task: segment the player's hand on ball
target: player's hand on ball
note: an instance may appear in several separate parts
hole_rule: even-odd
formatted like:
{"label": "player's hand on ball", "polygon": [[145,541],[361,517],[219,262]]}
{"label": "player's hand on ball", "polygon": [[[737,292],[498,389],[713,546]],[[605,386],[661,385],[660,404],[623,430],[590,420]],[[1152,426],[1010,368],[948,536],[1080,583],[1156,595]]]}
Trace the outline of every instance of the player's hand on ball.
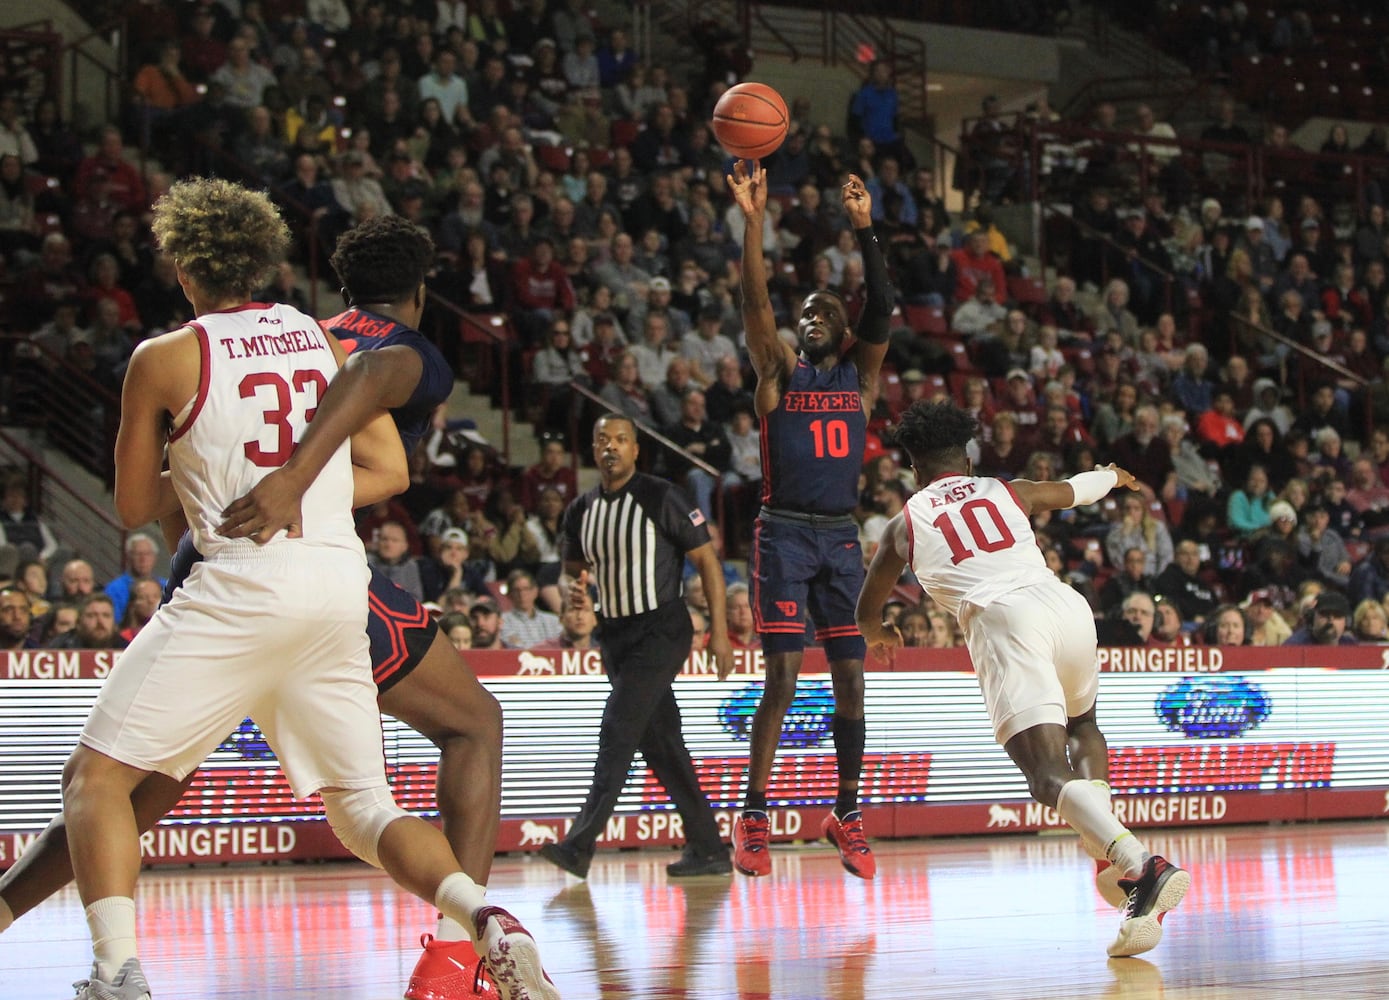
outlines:
{"label": "player's hand on ball", "polygon": [[223,512],[224,521],[218,526],[217,533],[226,538],[251,538],[259,544],[265,544],[281,530],[285,530],[290,538],[302,537],[302,517],[301,504],[304,490],[293,476],[281,469],[270,472],[246,494],[229,505]]}
{"label": "player's hand on ball", "polygon": [[735,200],[745,216],[759,215],[765,211],[767,195],[765,169],[761,167],[759,161],[748,161],[739,159],[735,162],[732,175],[726,175],[726,181]]}
{"label": "player's hand on ball", "polygon": [[842,202],[853,228],[860,229],[871,226],[872,222],[871,216],[872,204],[871,197],[860,177],[850,173],[848,182],[842,186]]}

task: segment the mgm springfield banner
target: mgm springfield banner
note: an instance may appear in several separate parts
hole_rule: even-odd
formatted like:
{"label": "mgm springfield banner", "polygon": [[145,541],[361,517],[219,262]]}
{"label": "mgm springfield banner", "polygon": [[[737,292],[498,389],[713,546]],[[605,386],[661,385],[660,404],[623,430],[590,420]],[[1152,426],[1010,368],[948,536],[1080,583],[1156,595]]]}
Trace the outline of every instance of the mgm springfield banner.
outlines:
{"label": "mgm springfield banner", "polygon": [[[1389,647],[1101,649],[1098,717],[1109,741],[1115,810],[1124,824],[1143,827],[1389,816]],[[911,649],[867,664],[868,743],[862,786],[867,831],[877,837],[1026,832],[1062,827],[1059,816],[1029,799],[1023,779],[993,739],[965,651]],[[506,732],[500,850],[528,850],[561,837],[587,791],[607,684],[597,651],[472,652],[466,659],[504,706]],[[333,858],[346,856],[328,831],[318,800],[294,800],[260,731],[247,719],[211,756],[178,809],[142,841],[147,864]],[[12,863],[60,806],[60,773],[102,681],[118,664],[118,652],[0,652],[0,869]],[[742,791],[752,716],[761,693],[761,654],[740,650],[734,675],[720,683],[704,654],[693,654],[676,688],[695,765],[725,829],[730,825]],[[822,653],[810,650],[787,718],[770,795],[774,839],[813,839],[834,792],[835,766],[830,729],[832,690]],[[682,839],[681,823],[640,757],[603,841],[620,846],[667,845]],[[432,816],[436,751],[428,741],[388,717],[383,722],[388,773],[402,806]]]}

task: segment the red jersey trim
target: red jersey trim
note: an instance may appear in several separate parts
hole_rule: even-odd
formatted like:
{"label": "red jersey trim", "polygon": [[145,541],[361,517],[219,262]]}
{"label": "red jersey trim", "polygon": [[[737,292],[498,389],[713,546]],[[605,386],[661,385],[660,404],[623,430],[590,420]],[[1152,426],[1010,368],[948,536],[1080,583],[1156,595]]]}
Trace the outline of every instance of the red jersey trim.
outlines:
{"label": "red jersey trim", "polygon": [[198,389],[191,409],[185,421],[168,436],[169,443],[179,440],[192,427],[205,404],[210,384],[211,370],[211,356],[209,340],[205,328],[195,320],[187,325],[196,332],[200,351],[200,372]]}
{"label": "red jersey trim", "polygon": [[252,301],[236,306],[225,309],[211,311],[208,315],[219,315],[232,314],[245,311],[254,311],[270,309],[274,307],[276,303],[264,303]]}
{"label": "red jersey trim", "polygon": [[999,480],[1004,485],[1018,507],[1021,513],[1030,520],[1030,513],[1023,504],[1009,481],[1005,480]]}

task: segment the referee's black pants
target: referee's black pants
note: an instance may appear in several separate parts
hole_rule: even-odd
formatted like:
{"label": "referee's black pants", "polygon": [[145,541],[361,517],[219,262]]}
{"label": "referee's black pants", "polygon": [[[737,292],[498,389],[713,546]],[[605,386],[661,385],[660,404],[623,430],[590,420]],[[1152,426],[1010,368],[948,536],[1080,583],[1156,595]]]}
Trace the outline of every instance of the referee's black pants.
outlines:
{"label": "referee's black pants", "polygon": [[638,750],[666,790],[681,817],[688,844],[702,856],[725,852],[712,810],[698,782],[697,775],[683,737],[680,711],[671,687],[690,651],[693,634],[689,612],[678,600],[647,614],[603,620],[601,647],[605,669],[612,688],[604,708],[593,780],[585,803],[565,839],[568,845],[585,855],[593,853],[596,838],[602,834],[623,790],[633,758]]}

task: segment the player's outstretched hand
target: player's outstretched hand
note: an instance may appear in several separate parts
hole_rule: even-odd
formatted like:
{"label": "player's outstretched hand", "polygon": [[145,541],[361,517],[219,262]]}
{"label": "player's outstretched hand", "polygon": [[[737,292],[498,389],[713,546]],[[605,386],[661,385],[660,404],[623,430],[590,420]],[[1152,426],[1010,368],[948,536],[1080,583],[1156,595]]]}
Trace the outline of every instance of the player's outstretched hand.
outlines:
{"label": "player's outstretched hand", "polygon": [[[1133,491],[1140,490],[1140,485],[1132,473],[1119,467],[1114,462],[1102,468],[1115,472],[1117,479],[1116,488],[1127,488]],[[1097,470],[1101,467],[1097,466]]]}
{"label": "player's outstretched hand", "polygon": [[737,204],[746,217],[760,216],[765,211],[767,195],[766,176],[765,169],[760,166],[760,161],[748,161],[740,159],[735,162],[732,174],[726,176],[726,182]]}
{"label": "player's outstretched hand", "polygon": [[719,636],[711,633],[707,647],[708,651],[713,657],[715,662],[717,677],[720,681],[726,680],[731,674],[734,663],[731,642],[726,634]]}
{"label": "player's outstretched hand", "polygon": [[292,475],[282,470],[274,470],[268,474],[246,494],[229,505],[223,512],[224,521],[218,526],[217,533],[227,538],[249,537],[262,546],[281,530],[285,530],[288,538],[302,537],[302,500],[304,489]]}
{"label": "player's outstretched hand", "polygon": [[891,660],[895,649],[904,647],[904,640],[896,625],[884,623],[876,626],[870,626],[863,634],[870,651],[880,660]]}
{"label": "player's outstretched hand", "polygon": [[859,175],[850,173],[848,182],[842,186],[842,202],[854,230],[872,226],[872,199]]}

